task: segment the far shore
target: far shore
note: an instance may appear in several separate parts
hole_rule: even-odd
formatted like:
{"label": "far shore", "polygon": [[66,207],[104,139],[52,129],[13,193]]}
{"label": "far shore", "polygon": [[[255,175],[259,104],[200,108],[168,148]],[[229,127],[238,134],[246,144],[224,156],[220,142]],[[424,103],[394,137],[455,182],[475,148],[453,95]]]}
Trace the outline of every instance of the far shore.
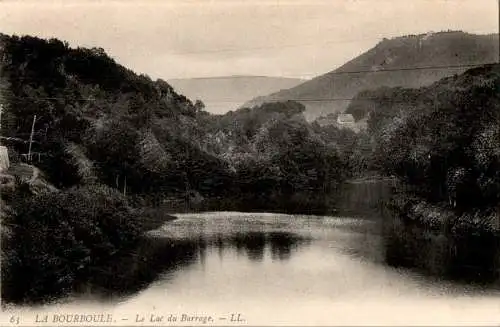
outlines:
{"label": "far shore", "polygon": [[135,209],[139,215],[143,218],[141,220],[143,224],[142,227],[145,232],[159,228],[165,223],[171,221],[178,219],[178,217],[170,213],[166,213],[165,211],[160,208],[148,207],[144,207],[146,208]]}

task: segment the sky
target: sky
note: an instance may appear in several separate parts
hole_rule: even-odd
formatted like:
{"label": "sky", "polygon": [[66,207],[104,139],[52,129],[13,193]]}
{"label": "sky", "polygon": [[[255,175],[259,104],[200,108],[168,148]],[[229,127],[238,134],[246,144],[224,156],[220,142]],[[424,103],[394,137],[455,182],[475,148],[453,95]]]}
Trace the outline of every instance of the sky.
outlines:
{"label": "sky", "polygon": [[100,1],[96,0],[40,0],[34,1],[0,0],[0,33],[21,35],[27,34],[46,38],[55,37],[69,42],[71,46],[101,47],[121,64],[137,72],[164,79],[238,75],[276,76],[310,78],[332,70],[374,46],[383,38],[445,30],[460,30],[481,34],[498,32],[498,0],[251,0],[177,0],[173,1],[143,0]]}

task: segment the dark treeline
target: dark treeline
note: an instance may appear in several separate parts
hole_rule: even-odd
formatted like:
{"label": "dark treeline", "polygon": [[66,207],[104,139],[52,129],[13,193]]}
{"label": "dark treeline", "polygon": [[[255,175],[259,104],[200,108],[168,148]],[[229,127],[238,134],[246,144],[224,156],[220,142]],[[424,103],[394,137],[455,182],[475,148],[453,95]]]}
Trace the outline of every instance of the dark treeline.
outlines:
{"label": "dark treeline", "polygon": [[[178,94],[163,80],[153,81],[146,76],[136,74],[119,65],[100,49],[70,49],[67,44],[54,39],[47,41],[30,37],[17,38],[4,36],[2,40],[4,52],[2,84],[6,85],[3,97],[7,107],[3,117],[2,136],[28,139],[33,118],[36,114],[34,152],[43,154],[36,164],[46,175],[49,182],[59,188],[101,183],[124,192],[140,204],[159,204],[171,198],[193,200],[227,198],[237,193],[241,198],[234,198],[233,205],[251,202],[256,209],[267,209],[278,206],[283,210],[316,210],[325,199],[310,199],[314,193],[331,194],[348,172],[348,162],[342,156],[338,141],[326,138],[303,119],[304,106],[294,102],[267,104],[257,108],[240,110],[221,116],[210,115],[202,110],[203,106],[199,101],[195,103]],[[13,142],[9,147],[12,159],[27,153],[27,144]]]}
{"label": "dark treeline", "polygon": [[[78,281],[128,248],[134,247],[143,232],[156,227],[171,217],[165,214],[165,210],[225,210],[324,213],[331,210],[342,181],[351,176],[352,166],[349,157],[353,153],[354,133],[344,133],[334,129],[324,130],[307,122],[303,116],[304,106],[294,102],[267,104],[251,109],[243,109],[217,116],[205,112],[200,101],[193,102],[176,92],[166,82],[139,75],[119,65],[101,49],[70,48],[68,44],[55,39],[48,40],[2,35],[0,39],[2,54],[0,85],[4,110],[2,116],[2,143],[8,147],[11,168],[2,174],[2,179],[13,181],[8,186],[2,185],[3,245],[2,284],[4,301],[42,301],[74,290]],[[28,144],[17,139],[28,141],[35,115],[33,157],[27,158]],[[36,172],[37,188],[30,175]]]}
{"label": "dark treeline", "polygon": [[500,172],[500,65],[489,65],[469,70],[463,74],[444,79],[428,87],[417,89],[390,88],[361,92],[348,109],[358,120],[368,116],[368,132],[377,141],[371,156],[372,165],[385,174],[397,177],[399,186],[388,206],[393,215],[387,221],[387,255],[389,262],[398,265],[415,266],[437,274],[478,281],[498,280],[500,273],[500,222],[499,218]]}

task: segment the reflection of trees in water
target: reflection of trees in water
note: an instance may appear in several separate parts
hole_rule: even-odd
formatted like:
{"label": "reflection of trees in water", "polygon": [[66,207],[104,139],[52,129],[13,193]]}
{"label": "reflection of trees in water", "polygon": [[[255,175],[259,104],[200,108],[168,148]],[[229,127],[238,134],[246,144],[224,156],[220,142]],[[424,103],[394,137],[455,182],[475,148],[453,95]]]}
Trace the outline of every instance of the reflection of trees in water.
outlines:
{"label": "reflection of trees in water", "polygon": [[262,261],[264,258],[264,253],[267,239],[265,233],[253,232],[251,233],[237,233],[231,237],[229,241],[237,248],[237,250],[243,249],[247,255],[250,260],[255,261]]}
{"label": "reflection of trees in water", "polygon": [[181,272],[190,265],[199,262],[204,266],[209,248],[217,249],[221,258],[226,249],[231,249],[245,255],[252,261],[261,261],[265,258],[266,248],[270,249],[271,259],[276,260],[286,260],[290,258],[293,249],[306,240],[296,235],[283,232],[238,232],[233,234],[200,235],[189,239],[145,238],[132,253],[124,255],[103,267],[95,267],[89,270],[78,287],[78,291],[103,294],[107,297],[132,295],[140,291],[159,279],[168,280],[170,273]]}
{"label": "reflection of trees in water", "polygon": [[202,266],[205,266],[206,258],[207,253],[206,255],[207,244],[203,239],[201,235],[200,235],[198,239],[198,249],[200,264],[201,262]]}
{"label": "reflection of trees in water", "polygon": [[219,257],[222,258],[225,249],[232,249],[236,251],[238,255],[246,255],[251,261],[261,261],[265,258],[266,249],[269,248],[272,260],[286,260],[290,258],[292,251],[299,244],[303,243],[307,240],[294,234],[285,232],[262,232],[254,231],[252,232],[239,232],[225,235],[221,233],[209,236],[200,237],[201,242],[206,247],[207,245],[218,250]]}
{"label": "reflection of trees in water", "polygon": [[297,247],[299,241],[300,241],[297,237],[292,234],[273,232],[275,233],[270,233],[269,237],[270,241],[271,255],[273,260],[288,260],[290,257],[293,249]]}
{"label": "reflection of trees in water", "polygon": [[132,295],[147,287],[161,276],[163,278],[167,278],[168,273],[176,271],[194,263],[198,259],[199,243],[194,240],[172,240],[165,238],[144,238],[133,252],[121,256],[104,267],[96,267],[89,270],[86,278],[81,278],[86,281],[80,285],[80,291],[88,291],[105,295],[107,297]]}

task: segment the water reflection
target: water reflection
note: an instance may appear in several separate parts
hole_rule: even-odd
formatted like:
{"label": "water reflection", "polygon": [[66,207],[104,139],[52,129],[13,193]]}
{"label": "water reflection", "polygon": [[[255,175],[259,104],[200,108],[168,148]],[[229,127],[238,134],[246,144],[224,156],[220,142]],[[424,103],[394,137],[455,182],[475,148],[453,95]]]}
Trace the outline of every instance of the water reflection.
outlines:
{"label": "water reflection", "polygon": [[227,235],[220,233],[210,236],[200,237],[201,241],[200,246],[214,248],[218,249],[219,256],[223,257],[225,249],[234,249],[239,256],[246,256],[249,260],[258,262],[263,261],[268,251],[272,260],[286,260],[290,258],[292,251],[300,245],[304,245],[309,243],[310,239],[296,235],[292,233],[275,231],[273,232],[262,232],[252,231],[250,232],[237,232]]}
{"label": "water reflection", "polygon": [[[293,239],[293,235],[285,233],[279,233],[275,232],[271,233],[270,244],[272,259],[275,260],[288,260],[291,256],[293,250],[297,248],[297,242]],[[306,240],[309,242],[311,240]]]}
{"label": "water reflection", "polygon": [[264,251],[266,244],[266,238],[264,234],[256,232],[246,234],[244,233],[238,233],[229,240],[233,243],[239,253],[245,252],[250,260],[255,261],[262,261],[264,257]]}
{"label": "water reflection", "polygon": [[268,232],[251,231],[250,232],[217,233],[209,235],[200,234],[189,238],[153,237],[145,237],[134,251],[115,260],[105,267],[94,268],[90,271],[85,282],[78,286],[79,292],[95,294],[101,297],[113,298],[133,295],[146,288],[154,282],[160,279],[163,283],[169,281],[175,273],[181,272],[193,265],[198,263],[204,266],[208,256],[215,250],[221,260],[231,251],[235,251],[239,256],[254,262],[261,262],[268,256],[272,261],[288,260],[299,246],[309,244],[311,240],[293,233],[276,231]]}
{"label": "water reflection", "polygon": [[195,263],[198,258],[199,243],[194,240],[174,240],[163,238],[154,238],[144,237],[134,250],[117,258],[104,267],[95,267],[89,270],[84,282],[77,286],[77,293],[89,293],[104,298],[112,298],[132,295],[146,288],[161,276],[166,279],[170,278],[171,273]]}

